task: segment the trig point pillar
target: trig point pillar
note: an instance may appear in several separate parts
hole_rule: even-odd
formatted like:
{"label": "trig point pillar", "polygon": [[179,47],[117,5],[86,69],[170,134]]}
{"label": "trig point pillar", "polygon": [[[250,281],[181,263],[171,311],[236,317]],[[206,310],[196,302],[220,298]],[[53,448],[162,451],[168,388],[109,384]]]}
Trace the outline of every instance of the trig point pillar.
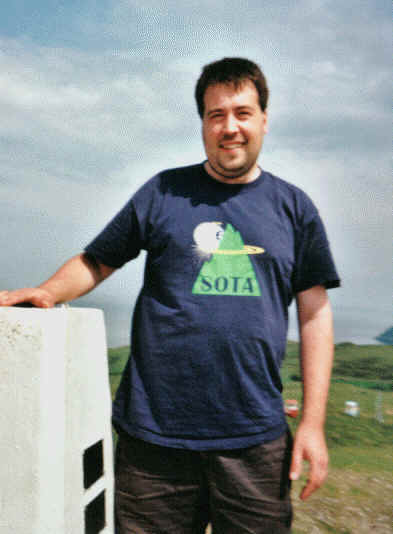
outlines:
{"label": "trig point pillar", "polygon": [[103,314],[100,310],[77,308],[40,309],[39,308],[0,308],[0,534],[113,534],[113,476],[110,392],[107,363],[107,352]]}

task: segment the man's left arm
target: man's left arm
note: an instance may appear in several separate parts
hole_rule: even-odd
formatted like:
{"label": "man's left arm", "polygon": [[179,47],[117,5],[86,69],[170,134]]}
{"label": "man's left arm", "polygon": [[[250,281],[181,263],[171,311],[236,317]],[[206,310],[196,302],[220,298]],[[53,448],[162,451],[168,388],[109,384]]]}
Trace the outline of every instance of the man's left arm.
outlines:
{"label": "man's left arm", "polygon": [[321,486],[327,476],[328,464],[328,454],[324,431],[327,401],[334,351],[332,314],[330,304],[325,287],[318,285],[297,294],[297,304],[300,338],[302,376],[303,374],[303,404],[302,417],[295,436],[290,474],[291,480],[297,480],[301,475],[303,459],[309,462],[309,474],[307,482],[300,495],[301,499],[305,500],[317,489]]}

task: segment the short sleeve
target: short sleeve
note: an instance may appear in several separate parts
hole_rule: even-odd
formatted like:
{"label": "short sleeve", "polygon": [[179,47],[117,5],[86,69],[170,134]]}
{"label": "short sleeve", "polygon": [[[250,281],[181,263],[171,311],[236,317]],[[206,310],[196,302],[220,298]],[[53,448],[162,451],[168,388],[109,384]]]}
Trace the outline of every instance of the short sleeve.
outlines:
{"label": "short sleeve", "polygon": [[322,221],[316,209],[313,215],[299,230],[296,241],[295,264],[292,280],[293,291],[296,293],[309,289],[314,286],[319,285],[323,285],[328,289],[340,286],[340,280],[334,263],[325,229]]}
{"label": "short sleeve", "polygon": [[91,255],[99,262],[114,268],[120,268],[127,262],[137,257],[142,249],[146,249],[149,237],[155,202],[155,180],[153,178],[138,190],[135,194],[117,214],[102,231],[85,249],[86,253]]}

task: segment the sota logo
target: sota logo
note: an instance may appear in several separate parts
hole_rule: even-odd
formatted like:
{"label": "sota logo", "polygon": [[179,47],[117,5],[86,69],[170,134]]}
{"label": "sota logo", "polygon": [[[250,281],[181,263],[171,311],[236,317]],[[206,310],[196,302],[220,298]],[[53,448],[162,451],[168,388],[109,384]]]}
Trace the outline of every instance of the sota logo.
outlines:
{"label": "sota logo", "polygon": [[197,226],[193,235],[197,252],[206,259],[193,286],[192,294],[217,295],[252,296],[260,296],[261,292],[249,254],[260,254],[264,252],[263,248],[250,245],[245,245],[239,232],[234,229],[231,224],[227,224],[225,232],[221,222],[205,222]]}

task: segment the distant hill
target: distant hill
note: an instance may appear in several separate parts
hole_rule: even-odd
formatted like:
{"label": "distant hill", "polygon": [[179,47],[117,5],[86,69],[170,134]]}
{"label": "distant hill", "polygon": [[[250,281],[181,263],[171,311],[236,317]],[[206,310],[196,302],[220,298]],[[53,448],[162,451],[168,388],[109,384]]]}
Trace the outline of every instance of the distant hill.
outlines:
{"label": "distant hill", "polygon": [[[349,379],[377,381],[380,386],[382,382],[384,386],[382,389],[390,390],[393,377],[392,370],[392,363],[393,347],[389,347],[380,345],[358,345],[348,342],[335,344],[335,360],[333,370],[333,379]],[[300,381],[298,353],[299,351],[299,342],[288,341],[287,346],[286,355],[281,374],[284,383],[290,381]],[[129,355],[129,346],[113,348],[108,349],[110,376],[117,376],[119,380]]]}
{"label": "distant hill", "polygon": [[387,345],[393,345],[393,327],[391,327],[389,328],[377,337],[375,339],[378,341]]}

